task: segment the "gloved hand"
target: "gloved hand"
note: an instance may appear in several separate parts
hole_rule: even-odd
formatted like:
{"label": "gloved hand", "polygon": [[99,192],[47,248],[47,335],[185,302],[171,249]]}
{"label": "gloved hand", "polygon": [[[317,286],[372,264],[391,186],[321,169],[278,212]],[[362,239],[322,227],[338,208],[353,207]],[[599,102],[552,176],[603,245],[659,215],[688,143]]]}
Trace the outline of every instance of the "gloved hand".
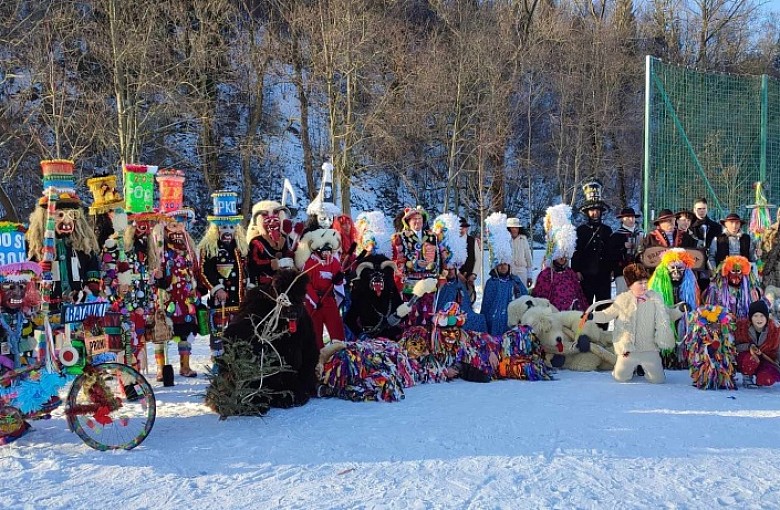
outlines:
{"label": "gloved hand", "polygon": [[686,303],[682,302],[677,305],[677,307],[683,314],[687,314],[690,310],[690,306]]}
{"label": "gloved hand", "polygon": [[345,278],[345,274],[341,271],[337,271],[332,277],[332,283],[335,285],[339,285],[343,283]]}
{"label": "gloved hand", "polygon": [[587,315],[586,320],[591,321],[594,319],[594,315],[593,312],[589,312]]}
{"label": "gloved hand", "polygon": [[558,354],[556,354],[552,356],[551,361],[551,365],[555,368],[560,368],[564,365],[565,361],[565,356]]}
{"label": "gloved hand", "polygon": [[293,226],[293,230],[299,237],[303,232],[305,226],[303,222],[298,222]]}
{"label": "gloved hand", "polygon": [[288,219],[284,219],[282,222],[281,228],[282,232],[286,235],[289,235],[293,230],[293,225],[292,221]]}
{"label": "gloved hand", "polygon": [[591,341],[588,336],[583,334],[578,337],[577,342],[577,347],[579,351],[583,353],[590,352],[591,346]]}

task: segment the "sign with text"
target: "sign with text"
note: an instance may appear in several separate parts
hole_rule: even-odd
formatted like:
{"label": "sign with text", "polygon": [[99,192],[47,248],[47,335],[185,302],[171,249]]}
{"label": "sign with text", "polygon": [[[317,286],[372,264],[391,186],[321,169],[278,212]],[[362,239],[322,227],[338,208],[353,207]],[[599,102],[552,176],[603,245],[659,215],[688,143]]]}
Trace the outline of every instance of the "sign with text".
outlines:
{"label": "sign with text", "polygon": [[62,306],[61,317],[61,321],[63,324],[68,323],[83,322],[87,317],[104,317],[109,306],[109,302],[94,302],[92,303],[70,304],[65,304]]}
{"label": "sign with text", "polygon": [[25,262],[27,258],[24,232],[16,231],[2,231],[0,234],[0,265]]}
{"label": "sign with text", "polygon": [[[654,268],[659,265],[664,254],[669,248],[661,246],[654,246],[646,249],[640,256],[641,263],[648,268]],[[693,270],[702,269],[706,266],[706,257],[704,251],[699,249],[685,248],[689,255],[693,258],[694,261]]]}

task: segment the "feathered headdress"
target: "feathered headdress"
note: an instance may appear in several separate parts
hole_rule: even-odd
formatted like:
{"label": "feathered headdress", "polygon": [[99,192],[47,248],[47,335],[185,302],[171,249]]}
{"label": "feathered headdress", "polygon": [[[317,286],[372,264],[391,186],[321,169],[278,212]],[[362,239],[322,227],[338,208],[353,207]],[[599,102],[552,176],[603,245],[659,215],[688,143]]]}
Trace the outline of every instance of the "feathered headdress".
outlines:
{"label": "feathered headdress", "polygon": [[489,215],[485,220],[486,233],[491,267],[494,267],[502,263],[511,264],[512,260],[512,241],[511,236],[506,227],[507,215],[500,212],[496,212]]}
{"label": "feathered headdress", "polygon": [[571,222],[571,206],[564,204],[549,207],[546,212],[544,223],[547,241],[545,257],[548,263],[562,257],[571,258],[574,253],[577,239],[576,230]]}
{"label": "feathered headdress", "polygon": [[450,213],[446,213],[436,217],[432,229],[442,249],[442,254],[443,264],[448,267],[459,267],[465,263],[467,256],[467,241],[466,237],[460,235],[460,220],[458,216]]}
{"label": "feathered headdress", "polygon": [[355,227],[358,234],[358,243],[357,252],[365,252],[368,254],[380,254],[390,257],[392,249],[390,234],[387,219],[383,212],[379,211],[362,212],[357,216]]}

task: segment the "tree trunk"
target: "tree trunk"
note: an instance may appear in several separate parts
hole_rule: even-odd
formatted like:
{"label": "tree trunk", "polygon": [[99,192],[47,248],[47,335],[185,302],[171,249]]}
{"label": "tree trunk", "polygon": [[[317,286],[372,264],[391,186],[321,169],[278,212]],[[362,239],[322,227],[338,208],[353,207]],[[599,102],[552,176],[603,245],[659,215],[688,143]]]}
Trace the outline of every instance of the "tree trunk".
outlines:
{"label": "tree trunk", "polygon": [[311,200],[317,192],[317,186],[314,179],[314,169],[313,154],[309,130],[309,109],[308,98],[305,85],[303,59],[300,46],[296,34],[292,34],[292,48],[296,78],[294,79],[299,103],[301,117],[301,128],[300,133],[303,155],[303,165],[306,178],[307,194]]}

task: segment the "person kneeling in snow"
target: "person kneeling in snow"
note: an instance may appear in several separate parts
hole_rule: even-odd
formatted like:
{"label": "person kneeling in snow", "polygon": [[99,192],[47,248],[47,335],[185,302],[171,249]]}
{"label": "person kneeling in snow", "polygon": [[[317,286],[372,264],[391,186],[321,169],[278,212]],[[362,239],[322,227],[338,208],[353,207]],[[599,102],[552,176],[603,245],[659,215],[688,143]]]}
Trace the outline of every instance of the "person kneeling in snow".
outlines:
{"label": "person kneeling in snow", "polygon": [[675,348],[675,339],[667,309],[660,295],[647,288],[649,276],[645,268],[639,264],[633,263],[624,268],[623,275],[629,290],[618,295],[611,306],[604,310],[588,314],[588,318],[598,323],[606,323],[615,319],[613,338],[617,360],[613,373],[615,380],[622,382],[630,381],[635,370],[640,364],[644,370],[646,379],[652,383],[664,383],[665,377],[659,350]]}
{"label": "person kneeling in snow", "polygon": [[761,300],[749,304],[749,319],[738,319],[735,335],[738,367],[748,385],[770,386],[780,381],[780,370],[777,365],[778,359],[778,348],[780,344],[780,327],[769,315],[768,307],[765,301]]}

